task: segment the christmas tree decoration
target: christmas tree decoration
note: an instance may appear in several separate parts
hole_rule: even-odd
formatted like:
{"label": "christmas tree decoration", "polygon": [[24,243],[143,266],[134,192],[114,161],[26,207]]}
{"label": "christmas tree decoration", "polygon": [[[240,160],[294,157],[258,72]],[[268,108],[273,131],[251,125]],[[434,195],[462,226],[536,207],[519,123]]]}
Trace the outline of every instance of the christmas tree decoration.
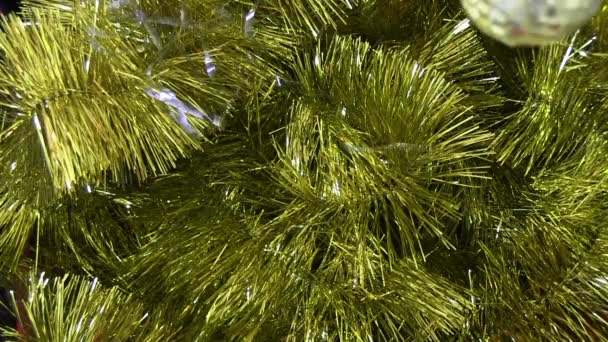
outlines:
{"label": "christmas tree decoration", "polygon": [[502,1],[498,0],[461,0],[464,9],[475,25],[483,32],[509,46],[529,46],[544,45],[556,42],[573,33],[589,20],[600,8],[601,0],[559,0],[555,1],[533,0]]}
{"label": "christmas tree decoration", "polygon": [[[595,2],[511,2],[438,0],[23,0],[21,12],[2,16],[0,25],[0,287],[2,339],[29,341],[600,341],[608,339],[608,107],[608,13]],[[529,49],[505,49],[501,42],[514,46],[544,45]]]}
{"label": "christmas tree decoration", "polygon": [[[145,311],[143,304],[132,300],[130,296],[124,294],[117,288],[103,289],[97,279],[86,280],[81,277],[67,275],[52,279],[46,278],[43,271],[36,279],[32,273],[28,285],[27,300],[24,304],[23,316],[19,315],[20,321],[25,323],[22,333],[7,333],[8,338],[52,341],[57,340],[78,340],[89,341],[118,340],[123,341],[133,338],[150,341],[164,341],[172,336],[165,335],[162,327],[150,326],[149,313]],[[13,295],[12,302],[16,300]]]}

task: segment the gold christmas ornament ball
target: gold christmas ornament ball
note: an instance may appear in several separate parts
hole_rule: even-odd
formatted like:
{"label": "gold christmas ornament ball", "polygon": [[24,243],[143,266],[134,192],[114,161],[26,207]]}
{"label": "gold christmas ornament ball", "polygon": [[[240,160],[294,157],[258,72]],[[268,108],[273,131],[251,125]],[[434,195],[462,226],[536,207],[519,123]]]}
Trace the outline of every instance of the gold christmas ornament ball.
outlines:
{"label": "gold christmas ornament ball", "polygon": [[540,46],[553,43],[574,32],[593,17],[600,9],[602,0],[460,0],[467,15],[478,29],[489,36],[509,46]]}

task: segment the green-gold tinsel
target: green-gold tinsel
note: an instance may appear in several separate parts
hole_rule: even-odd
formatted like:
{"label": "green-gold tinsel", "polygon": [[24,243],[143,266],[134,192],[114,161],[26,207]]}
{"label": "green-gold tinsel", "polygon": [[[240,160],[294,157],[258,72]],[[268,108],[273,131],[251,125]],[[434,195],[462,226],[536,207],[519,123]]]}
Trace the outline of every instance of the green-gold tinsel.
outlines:
{"label": "green-gold tinsel", "polygon": [[24,0],[22,13],[2,17],[0,27],[0,270],[12,292],[12,308],[23,329],[1,328],[7,338],[26,341],[604,341],[608,333],[608,6],[575,34],[548,47],[510,49],[480,34],[466,19],[457,0]]}

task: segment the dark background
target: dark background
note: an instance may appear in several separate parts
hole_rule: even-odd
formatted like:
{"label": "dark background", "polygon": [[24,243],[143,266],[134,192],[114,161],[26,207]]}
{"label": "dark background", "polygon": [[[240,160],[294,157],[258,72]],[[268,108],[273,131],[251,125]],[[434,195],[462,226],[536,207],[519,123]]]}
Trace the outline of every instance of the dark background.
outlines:
{"label": "dark background", "polygon": [[9,12],[17,10],[18,6],[19,0],[0,0],[0,12],[5,13],[9,13]]}

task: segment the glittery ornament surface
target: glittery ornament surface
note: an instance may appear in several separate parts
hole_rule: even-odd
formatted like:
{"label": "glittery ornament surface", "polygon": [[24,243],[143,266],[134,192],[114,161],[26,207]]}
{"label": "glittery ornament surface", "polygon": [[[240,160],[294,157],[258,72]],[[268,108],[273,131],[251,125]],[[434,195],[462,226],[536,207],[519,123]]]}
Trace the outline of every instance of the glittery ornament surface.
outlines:
{"label": "glittery ornament surface", "polygon": [[464,10],[474,23],[482,32],[503,43],[510,46],[531,46],[546,45],[557,41],[574,32],[596,14],[601,5],[601,0],[461,0]]}

